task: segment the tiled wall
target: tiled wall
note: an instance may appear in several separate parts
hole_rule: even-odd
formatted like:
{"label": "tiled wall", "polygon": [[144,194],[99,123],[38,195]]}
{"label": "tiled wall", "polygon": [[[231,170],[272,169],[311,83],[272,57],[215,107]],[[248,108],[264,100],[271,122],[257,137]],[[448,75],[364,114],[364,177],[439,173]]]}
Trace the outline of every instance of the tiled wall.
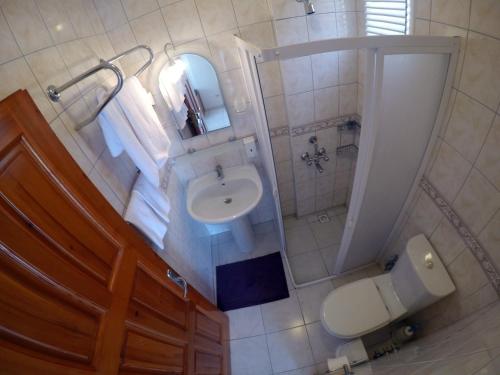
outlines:
{"label": "tiled wall", "polygon": [[380,375],[394,374],[401,375],[421,375],[428,374],[451,375],[495,375],[500,373],[500,308],[500,304],[496,303],[453,325],[433,333],[423,338],[408,343],[398,352],[371,362],[361,368],[355,368],[354,371],[361,374]]}
{"label": "tiled wall", "polygon": [[[279,134],[272,138],[273,150],[277,171],[282,211],[285,216],[296,213],[302,215],[334,205],[333,186],[347,181],[344,175],[335,180],[335,149],[338,143],[336,129],[323,129],[295,137],[290,135],[292,130],[317,122],[334,119],[340,116],[356,114],[357,110],[357,51],[344,51],[327,53],[279,61],[267,62],[259,65],[259,70],[266,111],[270,130]],[[270,4],[275,30],[276,42],[270,39],[265,43],[256,41],[258,45],[278,46],[330,38],[356,36],[358,12],[356,8],[356,1],[331,0],[315,1],[316,14],[306,16],[302,4],[285,0],[271,0]],[[300,156],[305,150],[311,153],[312,147],[307,140],[316,133],[320,146],[325,147],[330,158],[330,162],[322,162],[326,172],[320,175],[316,173],[314,167],[306,168]],[[336,204],[345,201],[339,193]],[[337,172],[347,172],[338,168]]]}
{"label": "tiled wall", "polygon": [[[483,247],[496,269],[500,271],[500,21],[500,2],[493,0],[462,0],[458,1],[432,0],[416,0],[415,5],[415,34],[430,35],[461,36],[462,40],[458,68],[454,83],[450,112],[434,153],[434,157],[427,169],[425,176],[458,215]],[[463,238],[439,209],[429,195],[419,190],[415,201],[407,216],[398,239],[391,245],[387,254],[401,251],[408,238],[419,232],[425,233],[440,255],[457,288],[456,293],[418,314],[416,318],[425,323],[428,329],[445,326],[477,310],[488,303],[497,300],[498,296],[473,253],[466,245]]]}
{"label": "tiled wall", "polygon": [[213,289],[214,271],[212,261],[210,236],[204,225],[192,219],[187,211],[185,190],[183,185],[176,173],[170,173],[167,194],[170,198],[171,209],[170,216],[170,222],[165,240],[165,250],[157,252],[162,258],[188,281],[193,286],[201,293],[211,301],[215,301],[215,294]]}

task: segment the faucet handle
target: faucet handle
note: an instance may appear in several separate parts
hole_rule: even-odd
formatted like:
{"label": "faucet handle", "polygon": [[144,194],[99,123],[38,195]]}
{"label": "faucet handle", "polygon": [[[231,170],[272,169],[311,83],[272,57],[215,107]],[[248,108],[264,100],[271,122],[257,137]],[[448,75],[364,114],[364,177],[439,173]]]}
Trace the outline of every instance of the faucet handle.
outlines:
{"label": "faucet handle", "polygon": [[310,158],[309,154],[310,153],[306,152],[302,154],[301,157],[302,160],[309,160]]}

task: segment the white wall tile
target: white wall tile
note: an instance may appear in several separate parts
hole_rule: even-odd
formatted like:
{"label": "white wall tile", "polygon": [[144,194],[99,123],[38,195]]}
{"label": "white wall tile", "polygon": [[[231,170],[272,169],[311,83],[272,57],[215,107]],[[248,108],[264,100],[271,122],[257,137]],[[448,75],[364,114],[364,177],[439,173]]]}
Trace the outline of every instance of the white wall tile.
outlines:
{"label": "white wall tile", "polygon": [[133,19],[154,11],[159,8],[158,2],[155,0],[122,0],[122,4],[126,14],[129,20]]}
{"label": "white wall tile", "polygon": [[111,30],[126,23],[127,19],[122,5],[120,0],[96,0],[95,3],[97,11],[101,19],[104,26],[105,30]]}
{"label": "white wall tile", "polygon": [[318,89],[327,87],[337,85],[339,80],[339,71],[338,52],[327,52],[329,53],[316,54],[311,56],[312,68],[313,80],[315,89]]}
{"label": "white wall tile", "polygon": [[179,43],[196,39],[203,36],[203,31],[194,0],[185,0],[176,2],[169,6],[161,9],[170,35],[174,43]]}
{"label": "white wall tile", "polygon": [[141,44],[145,44],[152,48],[155,53],[163,51],[165,43],[170,42],[170,38],[167,32],[164,20],[160,10],[156,11],[135,19],[130,22],[130,25],[138,43]]}
{"label": "white wall tile", "polygon": [[275,21],[275,25],[277,44],[280,46],[308,42],[308,35],[306,19],[303,16],[298,18],[292,18]]}
{"label": "white wall tile", "polygon": [[24,54],[28,53],[50,46],[53,42],[40,14],[36,3],[32,0],[19,1],[13,0],[7,0],[2,3],[2,10],[19,46]]}
{"label": "white wall tile", "polygon": [[339,114],[339,88],[336,86],[317,90],[314,90],[314,111],[315,115],[314,117],[315,121],[324,120],[337,117]]}
{"label": "white wall tile", "polygon": [[500,192],[500,154],[498,150],[500,150],[500,116],[497,115],[491,128],[487,136],[486,140],[477,160],[476,167],[490,180]]}
{"label": "white wall tile", "polygon": [[236,22],[234,10],[230,0],[195,0],[205,33],[209,35],[232,29],[236,27]]}
{"label": "white wall tile", "polygon": [[482,35],[474,33],[469,33],[462,77],[460,85],[461,90],[465,92],[495,111],[500,103],[500,64],[497,63],[500,61],[500,40],[495,39]]}
{"label": "white wall tile", "polygon": [[474,167],[469,176],[454,202],[454,207],[460,216],[468,226],[473,233],[477,235],[484,227],[495,213],[500,207],[500,192],[479,172]]}
{"label": "white wall tile", "polygon": [[299,93],[312,90],[313,86],[313,80],[310,57],[309,56],[284,60],[280,62],[283,84],[285,92],[287,95]]}
{"label": "white wall tile", "polygon": [[495,114],[486,107],[461,93],[458,93],[456,98],[448,127],[445,136],[445,140],[465,157],[469,162],[473,163],[480,151],[493,120]]}
{"label": "white wall tile", "polygon": [[313,91],[297,94],[286,96],[287,111],[289,122],[289,127],[294,127],[310,123],[314,121],[314,102]]}
{"label": "white wall tile", "polygon": [[250,2],[243,0],[233,0],[233,4],[236,17],[239,26],[243,26],[257,23],[269,20],[270,18],[270,11],[266,0],[258,0]]}
{"label": "white wall tile", "polygon": [[433,20],[444,23],[460,27],[468,28],[469,19],[470,0],[431,0],[432,7],[431,12]]}

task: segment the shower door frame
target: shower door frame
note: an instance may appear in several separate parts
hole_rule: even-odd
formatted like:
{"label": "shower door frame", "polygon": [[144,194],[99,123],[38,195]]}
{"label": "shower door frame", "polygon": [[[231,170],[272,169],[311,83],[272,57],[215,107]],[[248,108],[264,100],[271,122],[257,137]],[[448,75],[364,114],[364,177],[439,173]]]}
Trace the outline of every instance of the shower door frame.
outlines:
{"label": "shower door frame", "polygon": [[[460,37],[426,36],[378,36],[329,39],[266,49],[261,49],[235,36],[239,51],[245,79],[256,115],[257,138],[264,152],[264,162],[272,187],[281,242],[281,251],[295,287],[303,287],[339,277],[369,266],[377,261],[403,221],[406,212],[417,191],[418,184],[432,156],[432,151],[449,112],[451,93],[457,65],[460,45]],[[377,97],[371,97],[366,93],[371,92],[381,85],[382,74],[378,73],[383,67],[383,56],[387,54],[421,53],[450,54],[448,68],[440,103],[431,135],[415,179],[395,224],[384,246],[379,252],[377,257],[373,262],[354,269],[340,272],[348,250],[349,242],[344,232],[335,267],[335,274],[305,283],[296,284],[288,259],[283,221],[281,211],[275,167],[267,120],[257,67],[258,63],[308,56],[321,53],[359,49],[366,50],[367,56],[365,68],[366,72],[363,109],[363,122],[373,121],[373,114],[380,92],[375,91]],[[366,185],[373,147],[370,152],[360,150],[358,159],[353,188],[350,199],[349,210],[345,228],[353,225],[351,207],[361,202]],[[361,135],[367,138],[366,143],[374,147],[376,132],[373,126],[363,126],[370,131],[366,131]],[[270,156],[270,162],[265,158]]]}

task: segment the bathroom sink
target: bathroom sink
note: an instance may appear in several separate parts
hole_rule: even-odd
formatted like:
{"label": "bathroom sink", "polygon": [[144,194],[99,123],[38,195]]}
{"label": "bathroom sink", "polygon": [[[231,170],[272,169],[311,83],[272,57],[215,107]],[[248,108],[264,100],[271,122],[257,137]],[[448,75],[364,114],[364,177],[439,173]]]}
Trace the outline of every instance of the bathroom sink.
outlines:
{"label": "bathroom sink", "polygon": [[263,193],[262,181],[254,165],[244,165],[240,166],[223,169],[224,177],[218,180],[216,171],[191,180],[188,185],[187,192],[187,208],[190,215],[195,219],[201,222],[209,224],[218,224],[232,221],[241,217],[249,213],[257,205],[261,198]]}

